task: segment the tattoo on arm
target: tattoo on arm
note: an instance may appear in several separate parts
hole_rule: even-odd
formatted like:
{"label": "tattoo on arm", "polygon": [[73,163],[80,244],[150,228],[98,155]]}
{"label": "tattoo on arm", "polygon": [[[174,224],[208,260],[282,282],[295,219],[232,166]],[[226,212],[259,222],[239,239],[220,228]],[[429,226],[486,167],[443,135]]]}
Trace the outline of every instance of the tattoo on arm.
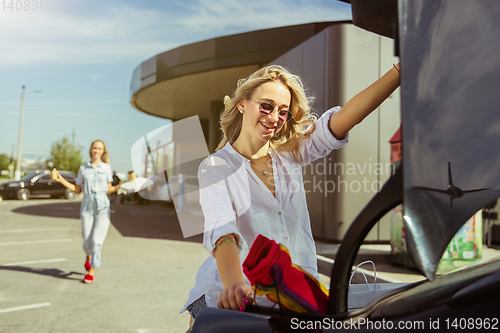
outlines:
{"label": "tattoo on arm", "polygon": [[216,251],[224,244],[233,244],[236,246],[238,246],[234,236],[231,234],[223,236],[222,237],[218,239],[215,245],[215,249],[214,249],[213,253],[215,256]]}

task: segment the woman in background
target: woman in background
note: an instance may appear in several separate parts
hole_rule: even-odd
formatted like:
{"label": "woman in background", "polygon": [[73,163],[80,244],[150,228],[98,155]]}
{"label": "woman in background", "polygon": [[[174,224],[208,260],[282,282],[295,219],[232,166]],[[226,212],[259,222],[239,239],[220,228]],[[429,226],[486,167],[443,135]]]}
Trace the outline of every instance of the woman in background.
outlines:
{"label": "woman in background", "polygon": [[91,145],[89,153],[91,160],[81,165],[78,172],[77,180],[75,185],[71,184],[58,173],[58,177],[57,181],[76,193],[83,192],[84,196],[81,205],[81,211],[82,233],[84,241],[83,246],[86,256],[85,268],[89,273],[85,275],[83,283],[92,283],[94,280],[95,267],[99,267],[101,263],[101,249],[109,228],[110,222],[110,202],[107,194],[116,192],[120,188],[120,184],[112,186],[113,179],[111,169],[109,162],[109,154],[104,143],[100,140],[95,140]]}

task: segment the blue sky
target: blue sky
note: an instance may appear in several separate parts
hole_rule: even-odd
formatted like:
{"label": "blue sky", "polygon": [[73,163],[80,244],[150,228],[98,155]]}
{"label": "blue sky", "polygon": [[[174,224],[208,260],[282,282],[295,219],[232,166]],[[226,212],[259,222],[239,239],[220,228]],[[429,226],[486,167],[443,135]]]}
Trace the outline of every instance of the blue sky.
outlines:
{"label": "blue sky", "polygon": [[[84,147],[85,157],[91,142],[99,138],[105,142],[110,152],[112,168],[120,172],[125,172],[132,167],[130,150],[134,142],[147,133],[168,123],[169,121],[140,113],[130,105],[129,87],[133,69],[148,58],[179,46],[215,37],[260,29],[312,22],[351,19],[350,5],[334,0],[255,0],[250,2],[230,0],[185,0],[147,1],[45,0],[52,10],[36,11],[31,8],[18,11],[0,7],[0,118],[0,153],[16,155],[19,126],[21,87],[26,86],[22,150],[24,154],[48,155],[52,142],[71,135],[74,129],[76,143]],[[41,89],[42,93],[29,93]]]}

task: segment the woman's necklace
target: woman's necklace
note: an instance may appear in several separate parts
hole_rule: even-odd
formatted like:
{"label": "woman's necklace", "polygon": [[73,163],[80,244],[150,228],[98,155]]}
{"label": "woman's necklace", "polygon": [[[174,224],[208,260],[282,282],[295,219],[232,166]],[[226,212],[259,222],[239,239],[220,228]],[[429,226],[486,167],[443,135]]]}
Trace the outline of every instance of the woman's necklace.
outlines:
{"label": "woman's necklace", "polygon": [[265,171],[261,171],[257,169],[253,166],[251,162],[250,163],[251,166],[254,170],[259,172],[263,174],[263,175],[267,175],[268,174],[267,169],[269,162],[269,160],[266,161],[266,166],[264,170]]}
{"label": "woman's necklace", "polygon": [[[252,162],[249,158],[248,160],[249,162],[251,167],[256,171],[263,174],[263,175],[267,175],[268,174],[267,170],[269,159],[266,162],[266,166],[264,170],[265,171],[261,171],[257,169],[252,165]],[[233,149],[235,149],[239,154],[238,148],[237,150],[236,144],[232,144]]]}

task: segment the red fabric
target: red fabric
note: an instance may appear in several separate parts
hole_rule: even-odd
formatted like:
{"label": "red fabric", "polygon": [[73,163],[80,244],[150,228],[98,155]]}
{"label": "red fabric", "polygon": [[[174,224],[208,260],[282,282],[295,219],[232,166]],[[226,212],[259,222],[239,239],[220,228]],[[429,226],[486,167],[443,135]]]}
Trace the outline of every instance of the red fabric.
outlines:
{"label": "red fabric", "polygon": [[291,259],[289,254],[285,247],[278,244],[273,240],[268,239],[262,235],[258,235],[251,247],[248,255],[243,265],[243,271],[253,286],[262,287],[262,289],[276,288],[281,300],[287,300],[289,305],[297,305],[306,311],[313,312],[319,312],[326,314],[328,302],[328,296],[321,288],[318,281],[314,277],[297,267],[292,265]]}
{"label": "red fabric", "polygon": [[281,250],[278,244],[274,241],[270,240],[259,234],[253,243],[247,256],[243,264],[243,271],[252,284],[259,283],[266,286],[274,282],[271,273],[272,267],[278,260]]}

